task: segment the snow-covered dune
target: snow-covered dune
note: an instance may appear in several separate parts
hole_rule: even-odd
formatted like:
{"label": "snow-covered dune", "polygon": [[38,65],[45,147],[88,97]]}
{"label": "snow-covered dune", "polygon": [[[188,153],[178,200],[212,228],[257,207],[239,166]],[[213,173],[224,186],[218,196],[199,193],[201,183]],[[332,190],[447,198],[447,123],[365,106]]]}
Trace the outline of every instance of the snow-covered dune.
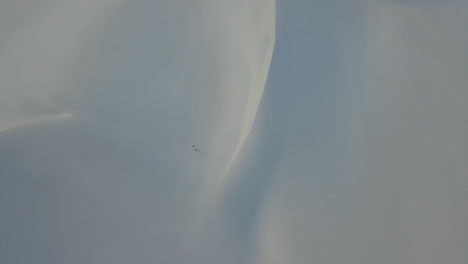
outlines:
{"label": "snow-covered dune", "polygon": [[[468,1],[395,0],[333,1],[279,0],[277,4],[277,28],[275,49],[264,100],[267,107],[264,126],[268,128],[261,137],[271,137],[250,160],[262,161],[260,165],[252,164],[251,173],[243,172],[244,178],[230,192],[234,194],[226,203],[239,212],[249,212],[240,206],[248,200],[242,190],[254,185],[270,187],[254,189],[264,192],[251,220],[257,243],[256,263],[463,263],[467,260],[468,236],[468,166],[468,118],[468,74]],[[260,175],[259,171],[268,171],[269,176]],[[233,221],[233,230],[240,226]]]}
{"label": "snow-covered dune", "polygon": [[0,3],[0,264],[21,263],[176,263],[212,264],[341,263],[465,263],[467,258],[467,196],[468,123],[467,54],[468,2],[461,0],[354,0],[350,1],[318,0],[81,0],[8,0]]}
{"label": "snow-covered dune", "polygon": [[[204,263],[208,247],[198,247],[211,218],[219,218],[215,208],[217,198],[225,187],[224,180],[251,130],[266,82],[275,40],[275,2],[271,0],[245,1],[171,1],[26,1],[7,1],[1,4],[0,79],[0,164],[1,207],[6,216],[1,219],[0,263]],[[192,150],[195,144],[199,152]]]}

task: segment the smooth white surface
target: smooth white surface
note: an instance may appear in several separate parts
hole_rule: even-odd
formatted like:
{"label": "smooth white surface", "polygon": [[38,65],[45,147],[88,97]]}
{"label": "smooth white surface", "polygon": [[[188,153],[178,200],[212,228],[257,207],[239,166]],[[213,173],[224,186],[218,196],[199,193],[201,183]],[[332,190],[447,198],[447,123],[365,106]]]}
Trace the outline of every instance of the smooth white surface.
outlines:
{"label": "smooth white surface", "polygon": [[468,192],[468,117],[468,63],[468,1],[378,0],[330,1],[284,0],[218,0],[98,1],[8,0],[0,3],[0,263],[269,263],[465,263],[468,258]]}

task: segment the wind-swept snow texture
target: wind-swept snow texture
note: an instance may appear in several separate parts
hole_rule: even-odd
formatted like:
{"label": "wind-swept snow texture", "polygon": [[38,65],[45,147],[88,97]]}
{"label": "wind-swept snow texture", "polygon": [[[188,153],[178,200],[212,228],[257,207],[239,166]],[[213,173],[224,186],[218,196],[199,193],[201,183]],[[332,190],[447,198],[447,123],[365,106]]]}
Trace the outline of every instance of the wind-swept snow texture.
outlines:
{"label": "wind-swept snow texture", "polygon": [[122,264],[133,263],[210,264],[357,263],[466,264],[468,250],[468,79],[468,2],[463,0],[434,1],[430,0],[158,0],[0,0],[0,264],[47,264]]}
{"label": "wind-swept snow texture", "polygon": [[[210,220],[219,218],[215,208],[217,198],[224,188],[224,179],[250,133],[265,86],[275,42],[275,2],[271,0],[242,1],[220,0],[92,1],[7,0],[0,3],[0,204],[1,208],[0,263],[206,263],[209,247],[200,247],[200,240],[213,231],[206,229]],[[206,245],[216,243],[208,239]]]}

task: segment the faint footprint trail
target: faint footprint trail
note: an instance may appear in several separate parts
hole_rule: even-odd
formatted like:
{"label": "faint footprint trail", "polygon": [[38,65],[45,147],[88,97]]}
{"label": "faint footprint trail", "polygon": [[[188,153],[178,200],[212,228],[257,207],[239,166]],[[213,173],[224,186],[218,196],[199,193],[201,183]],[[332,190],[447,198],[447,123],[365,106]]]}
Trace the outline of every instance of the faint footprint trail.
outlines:
{"label": "faint footprint trail", "polygon": [[65,120],[69,119],[73,117],[73,113],[69,112],[65,112],[63,113],[44,115],[34,118],[26,118],[28,119],[17,120],[0,125],[0,134],[15,129],[29,126],[46,122],[56,120],[61,120],[61,119]]}

